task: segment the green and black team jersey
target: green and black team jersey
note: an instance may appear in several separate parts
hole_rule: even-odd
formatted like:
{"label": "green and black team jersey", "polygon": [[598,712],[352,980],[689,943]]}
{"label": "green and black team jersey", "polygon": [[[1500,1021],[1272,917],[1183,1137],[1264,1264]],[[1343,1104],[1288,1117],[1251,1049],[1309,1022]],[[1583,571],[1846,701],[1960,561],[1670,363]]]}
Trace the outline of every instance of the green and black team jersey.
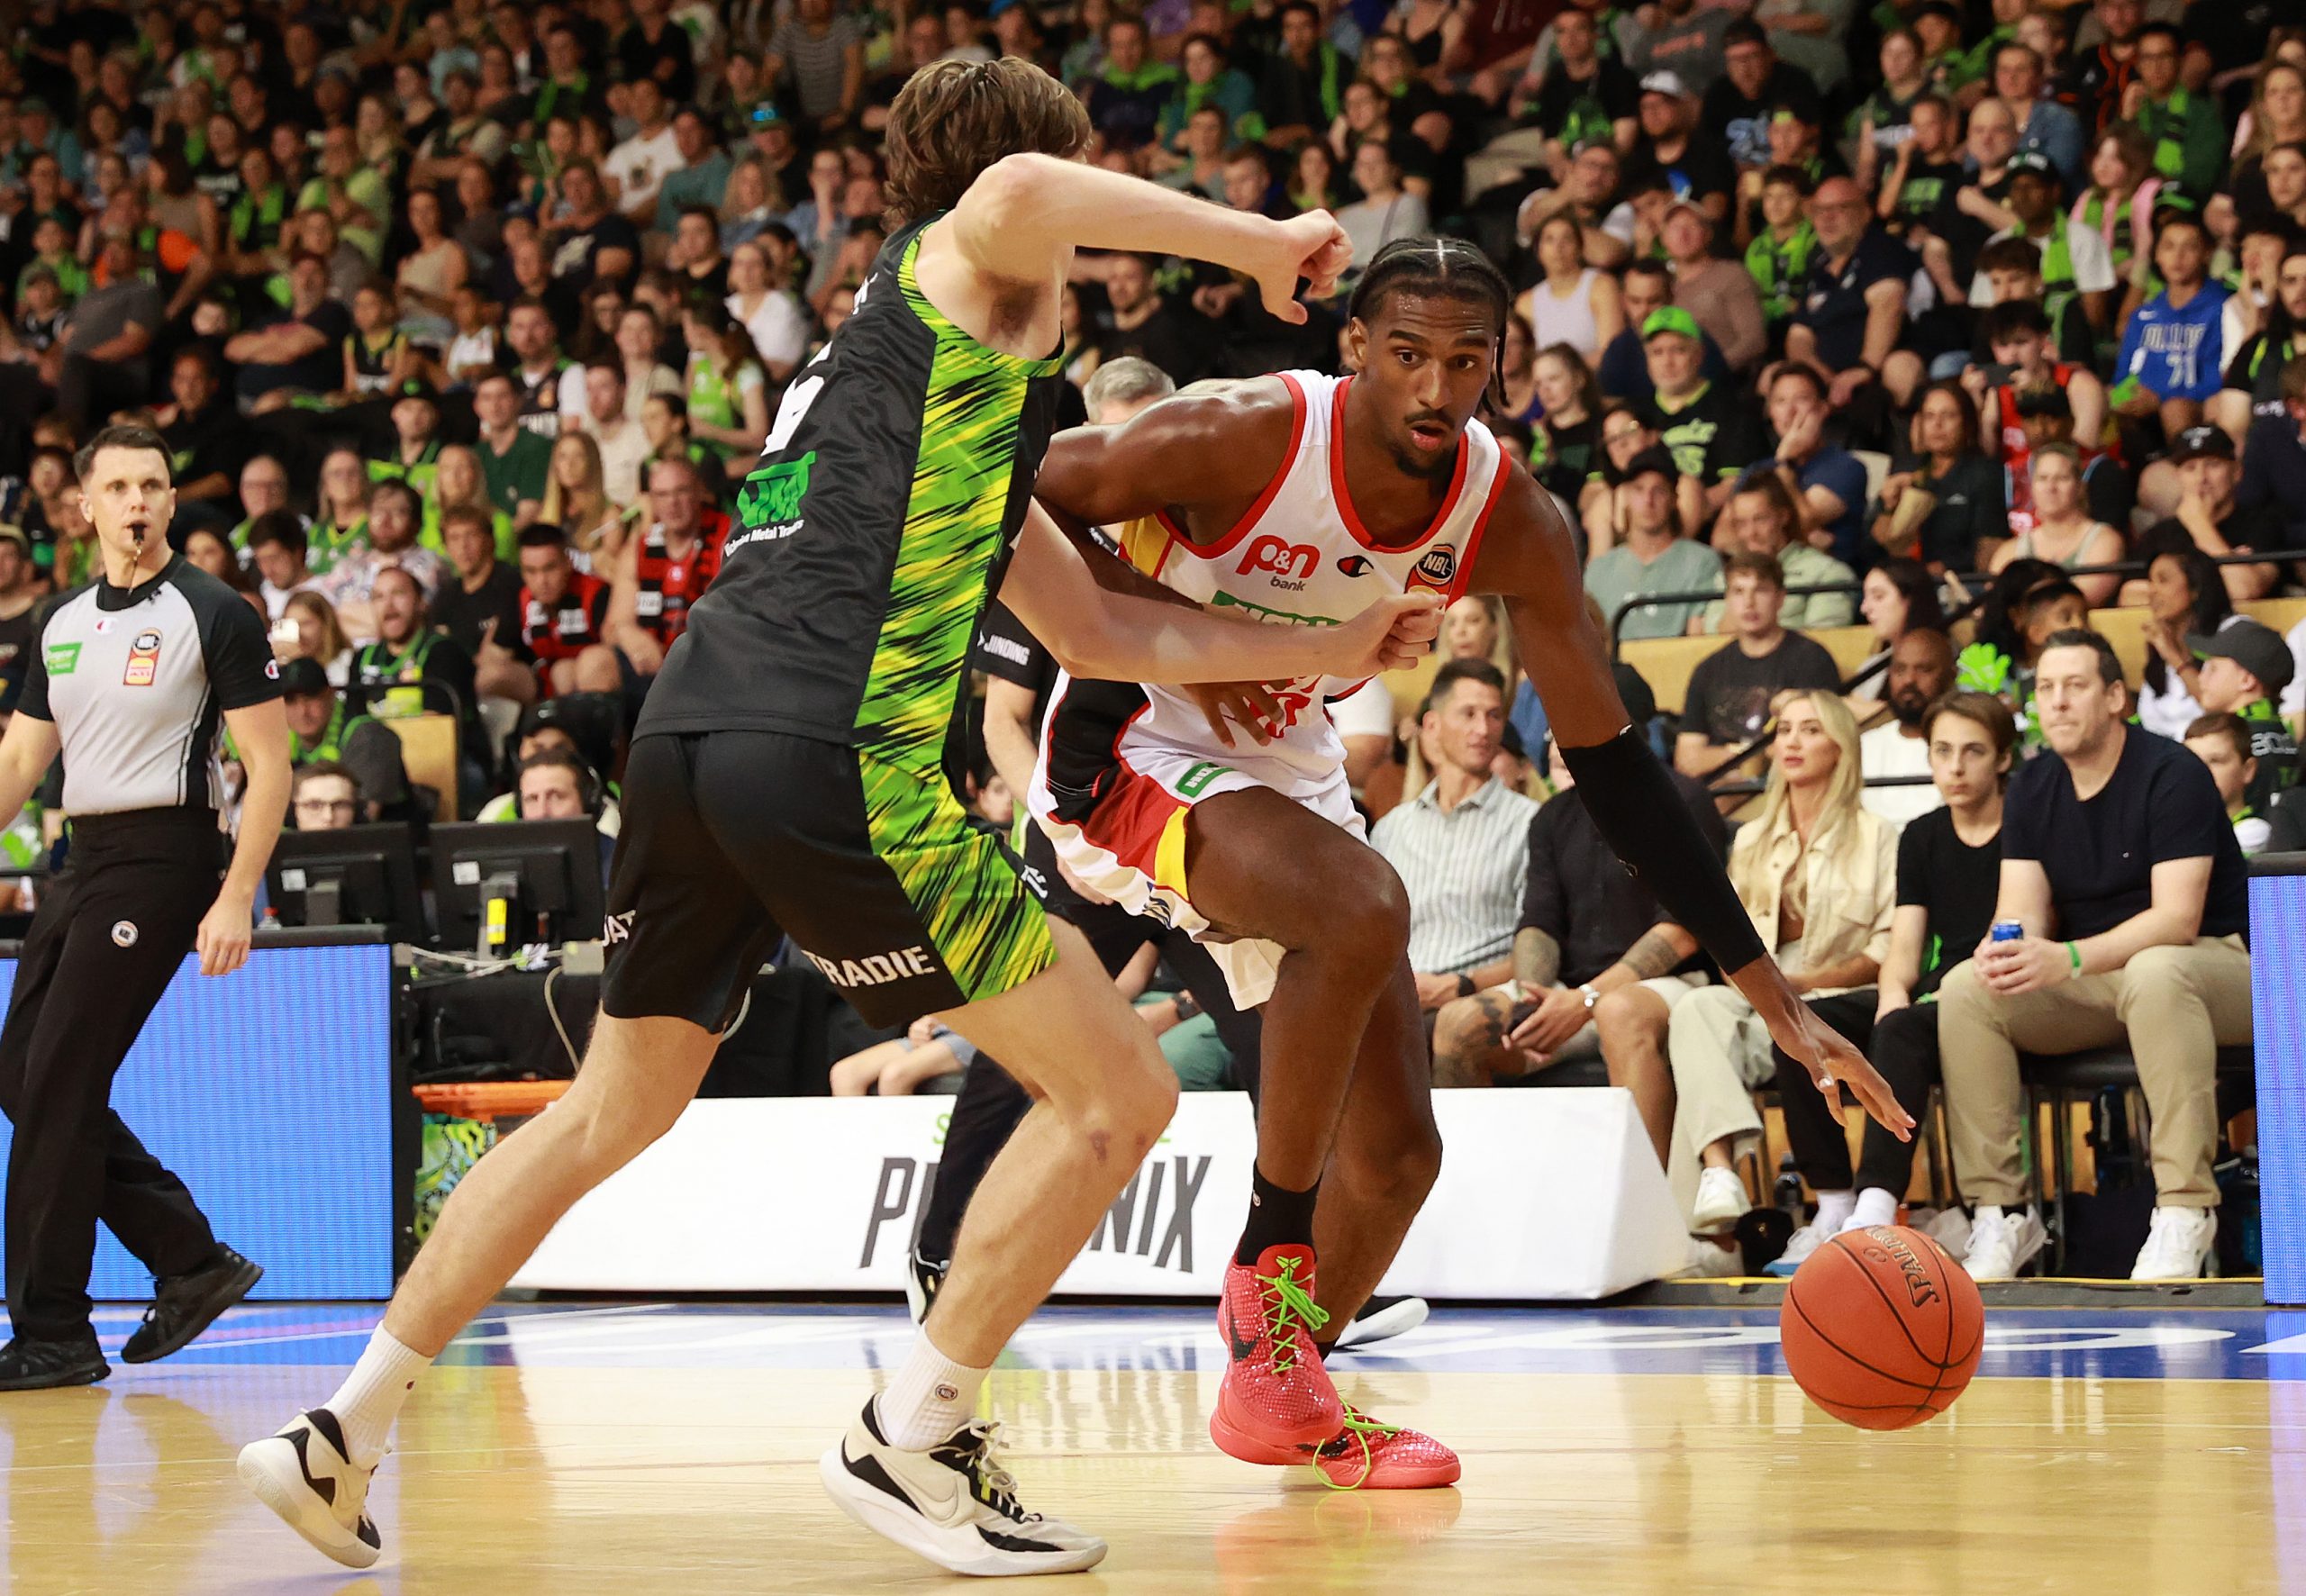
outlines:
{"label": "green and black team jersey", "polygon": [[850,746],[869,761],[925,782],[937,780],[977,619],[1000,579],[1057,418],[1061,361],[1022,359],[986,349],[942,316],[921,292],[913,268],[924,221],[892,237],[858,294],[854,315],[786,391],[763,454],[745,482],[720,576],[696,606],[648,698],[635,736],[744,729],[780,731]]}

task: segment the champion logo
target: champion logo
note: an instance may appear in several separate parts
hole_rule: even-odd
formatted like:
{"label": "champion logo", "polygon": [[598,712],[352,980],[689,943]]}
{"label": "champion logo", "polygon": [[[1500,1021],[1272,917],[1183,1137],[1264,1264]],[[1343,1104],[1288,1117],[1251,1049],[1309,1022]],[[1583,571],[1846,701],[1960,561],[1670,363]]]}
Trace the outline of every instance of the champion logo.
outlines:
{"label": "champion logo", "polygon": [[1336,563],[1339,571],[1349,578],[1357,578],[1366,575],[1373,568],[1372,562],[1366,558],[1357,554],[1339,558]]}
{"label": "champion logo", "polygon": [[114,923],[111,929],[111,939],[117,947],[124,949],[132,948],[138,940],[140,934],[138,927],[132,921],[123,920]]}
{"label": "champion logo", "polygon": [[934,1389],[935,1393],[940,1401],[950,1402],[958,1400],[959,1393],[957,1387],[951,1384],[940,1383]]}

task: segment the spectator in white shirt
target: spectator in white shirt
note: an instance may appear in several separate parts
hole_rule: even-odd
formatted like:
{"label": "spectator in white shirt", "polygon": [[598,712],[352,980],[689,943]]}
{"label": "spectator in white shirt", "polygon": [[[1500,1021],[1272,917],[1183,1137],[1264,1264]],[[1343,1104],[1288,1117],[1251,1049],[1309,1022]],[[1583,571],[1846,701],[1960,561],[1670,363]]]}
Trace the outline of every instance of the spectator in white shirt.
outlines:
{"label": "spectator in white shirt", "polygon": [[628,109],[639,125],[635,133],[612,149],[603,166],[604,174],[615,187],[614,204],[622,215],[636,229],[652,229],[656,222],[658,191],[665,177],[686,165],[669,118],[661,87],[653,78],[640,77],[628,86]]}
{"label": "spectator in white shirt", "polygon": [[1512,976],[1512,949],[1525,887],[1529,824],[1538,805],[1498,782],[1491,769],[1505,724],[1504,681],[1494,665],[1483,658],[1451,659],[1437,674],[1421,718],[1439,757],[1434,780],[1377,822],[1370,842],[1400,875],[1411,903],[1410,957],[1421,1008],[1430,1015],[1448,1002],[1506,982]]}
{"label": "spectator in white shirt", "polygon": [[1899,826],[1942,805],[1944,800],[1931,781],[1927,724],[1929,708],[1952,687],[1955,675],[1953,648],[1946,632],[1920,629],[1907,632],[1893,648],[1884,696],[1892,718],[1863,733],[1859,741],[1863,774],[1869,782],[1879,777],[1921,777],[1915,785],[1865,786],[1860,796],[1864,809]]}

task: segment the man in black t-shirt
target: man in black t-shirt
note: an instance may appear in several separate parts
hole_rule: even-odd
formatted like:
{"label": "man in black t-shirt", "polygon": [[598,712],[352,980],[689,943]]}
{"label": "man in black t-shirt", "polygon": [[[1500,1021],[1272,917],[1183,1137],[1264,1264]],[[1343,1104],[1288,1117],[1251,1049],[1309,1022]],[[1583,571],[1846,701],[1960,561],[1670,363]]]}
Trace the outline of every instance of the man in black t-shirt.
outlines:
{"label": "man in black t-shirt", "polygon": [[[2216,1047],[2252,1040],[2246,866],[2212,777],[2183,747],[2126,724],[2122,668],[2111,645],[2095,632],[2066,630],[2050,637],[2037,667],[2035,712],[2047,748],[2013,780],[2007,803],[1997,918],[2019,920],[2026,934],[2011,941],[1979,943],[1973,962],[1954,970],[1942,987],[1941,1053],[1955,1166],[1963,1194],[1992,1232],[2004,1234],[2004,1209],[2022,1201],[2020,1051],[2056,1054],[2128,1041],[2153,1119],[2152,1157],[2157,1207],[2133,1280],[2199,1279],[2215,1250]],[[1972,1274],[2008,1273],[2007,1251],[1973,1248]]]}
{"label": "man in black t-shirt", "polygon": [[1740,551],[1724,562],[1725,593],[1722,626],[1735,640],[1701,662],[1691,673],[1674,754],[1675,767],[1700,781],[1716,774],[1730,753],[1761,735],[1769,724],[1778,694],[1794,689],[1840,690],[1840,673],[1830,653],[1812,639],[1785,630],[1779,622],[1785,594],[1783,569],[1774,557]]}
{"label": "man in black t-shirt", "polygon": [[[1561,1062],[1601,1055],[1608,1067],[1610,1084],[1631,1089],[1662,1167],[1668,1160],[1676,1096],[1665,1046],[1670,1014],[1679,999],[1707,982],[1708,966],[1687,931],[1664,915],[1648,888],[1616,862],[1585,804],[1566,793],[1575,777],[1548,739],[1548,774],[1557,792],[1530,820],[1523,911],[1512,946],[1513,980],[1445,1004],[1435,1016],[1435,1085],[1486,1086],[1498,1078],[1533,1075]],[[1728,838],[1721,816],[1698,784],[1677,775],[1673,784],[1709,843],[1726,856]]]}
{"label": "man in black t-shirt", "polygon": [[1903,405],[1923,374],[1919,358],[1897,349],[1903,334],[1913,256],[1903,245],[1869,224],[1869,206],[1863,192],[1848,178],[1833,178],[1820,184],[1810,204],[1818,240],[1801,298],[1787,331],[1786,357],[1813,368],[1829,383],[1829,407],[1842,411],[1871,389]]}
{"label": "man in black t-shirt", "polygon": [[1731,22],[1722,33],[1724,73],[1705,90],[1699,122],[1700,137],[1725,150],[1739,168],[1758,169],[1771,162],[1770,131],[1774,113],[1782,107],[1794,109],[1814,126],[1822,119],[1822,107],[1816,84],[1808,72],[1780,59],[1769,42],[1766,30],[1750,17]]}
{"label": "man in black t-shirt", "polygon": [[481,696],[504,696],[525,702],[536,693],[536,678],[520,657],[523,616],[521,575],[496,558],[493,529],[487,517],[471,507],[455,507],[442,513],[440,533],[450,567],[428,609],[431,623],[458,646],[475,662],[475,691]]}
{"label": "man in black t-shirt", "polygon": [[1107,258],[1105,289],[1112,313],[1102,320],[1094,339],[1103,361],[1133,355],[1152,363],[1180,386],[1207,376],[1213,355],[1213,327],[1210,321],[1181,304],[1170,302],[1155,288],[1151,258],[1122,252]]}

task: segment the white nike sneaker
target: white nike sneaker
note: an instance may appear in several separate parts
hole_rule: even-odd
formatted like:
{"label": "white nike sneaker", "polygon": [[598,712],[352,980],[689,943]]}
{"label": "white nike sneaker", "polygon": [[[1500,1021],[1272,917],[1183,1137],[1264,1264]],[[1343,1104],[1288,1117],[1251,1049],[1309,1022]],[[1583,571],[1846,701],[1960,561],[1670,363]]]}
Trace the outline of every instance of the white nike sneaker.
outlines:
{"label": "white nike sneaker", "polygon": [[239,1453],[238,1475],[254,1494],[313,1546],[344,1566],[364,1569],[375,1564],[381,1554],[380,1535],[364,1508],[374,1469],[356,1466],[346,1458],[346,1442],[338,1419],[323,1407],[301,1413],[275,1436],[250,1444]]}
{"label": "white nike sneaker", "polygon": [[1016,1499],[1016,1481],[994,1458],[999,1427],[994,1420],[975,1420],[928,1452],[896,1448],[884,1437],[871,1399],[844,1437],[821,1458],[820,1477],[835,1503],[862,1526],[958,1574],[990,1576],[1068,1573],[1087,1569],[1104,1559],[1107,1543],[1056,1519],[1024,1511]]}
{"label": "white nike sneaker", "polygon": [[1964,1266],[1974,1281],[1983,1282],[2014,1280],[2021,1268],[2047,1245],[2047,1230],[2039,1218],[2029,1210],[2011,1212],[1995,1206],[1978,1205],[1972,1217]]}
{"label": "white nike sneaker", "polygon": [[1341,1352],[1399,1336],[1425,1323],[1430,1310],[1425,1299],[1417,1296],[1372,1297],[1340,1332],[1334,1346]]}
{"label": "white nike sneaker", "polygon": [[1823,1245],[1840,1230],[1838,1226],[1829,1227],[1822,1220],[1813,1220],[1794,1231],[1780,1256],[1765,1266],[1765,1273],[1775,1277],[1790,1277]]}
{"label": "white nike sneaker", "polygon": [[1743,1181],[1734,1169],[1706,1167],[1702,1171],[1692,1215],[1692,1230],[1702,1234],[1730,1229],[1752,1207]]}
{"label": "white nike sneaker", "polygon": [[2138,1256],[2130,1278],[2136,1282],[2195,1280],[2216,1275],[2216,1214],[2214,1210],[2157,1205],[2153,1211],[2148,1238]]}

